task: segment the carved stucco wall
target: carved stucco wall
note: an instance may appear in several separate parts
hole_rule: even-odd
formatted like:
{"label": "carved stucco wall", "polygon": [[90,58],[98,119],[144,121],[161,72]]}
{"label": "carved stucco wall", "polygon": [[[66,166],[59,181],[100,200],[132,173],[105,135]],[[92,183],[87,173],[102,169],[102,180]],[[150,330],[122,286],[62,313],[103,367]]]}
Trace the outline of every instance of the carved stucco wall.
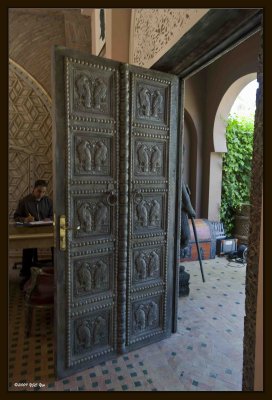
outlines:
{"label": "carved stucco wall", "polygon": [[33,77],[17,64],[10,59],[9,66],[9,218],[12,219],[14,211],[20,198],[28,194],[36,179],[44,179],[49,182],[48,189],[49,196],[52,197],[52,130],[51,107],[51,100],[49,96]]}
{"label": "carved stucco wall", "polygon": [[13,213],[20,198],[28,194],[31,187],[36,179],[44,179],[49,182],[48,189],[49,196],[52,196],[52,130],[51,107],[51,100],[47,94],[31,75],[27,73],[24,69],[10,59],[9,68],[9,218],[12,219]]}
{"label": "carved stucco wall", "polygon": [[134,9],[131,14],[130,50],[130,55],[129,62],[132,64],[142,66],[148,68],[151,66],[177,42],[192,26],[208,12],[208,9]]}

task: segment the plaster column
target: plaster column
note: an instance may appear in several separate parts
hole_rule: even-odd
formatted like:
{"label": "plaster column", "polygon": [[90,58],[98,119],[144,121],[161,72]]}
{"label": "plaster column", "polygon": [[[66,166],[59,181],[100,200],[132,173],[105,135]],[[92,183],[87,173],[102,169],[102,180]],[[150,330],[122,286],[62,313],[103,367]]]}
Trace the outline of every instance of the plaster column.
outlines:
{"label": "plaster column", "polygon": [[220,210],[221,202],[222,180],[222,165],[223,161],[222,159],[223,153],[212,152],[210,155],[210,170],[212,175],[212,179],[210,179],[209,184],[209,189],[208,212],[208,219],[214,221],[220,221]]}
{"label": "plaster column", "polygon": [[130,23],[131,9],[105,9],[106,33],[106,52],[104,57],[117,61],[128,63],[129,59],[129,51],[130,29]]}

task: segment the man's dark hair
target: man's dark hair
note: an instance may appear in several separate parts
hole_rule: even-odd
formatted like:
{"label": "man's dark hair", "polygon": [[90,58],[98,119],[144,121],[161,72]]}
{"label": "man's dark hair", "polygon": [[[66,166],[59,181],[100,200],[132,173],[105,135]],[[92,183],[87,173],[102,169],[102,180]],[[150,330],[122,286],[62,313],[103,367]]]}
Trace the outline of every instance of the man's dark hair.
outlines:
{"label": "man's dark hair", "polygon": [[34,184],[34,188],[39,187],[37,186],[47,187],[48,185],[48,183],[44,180],[36,180]]}

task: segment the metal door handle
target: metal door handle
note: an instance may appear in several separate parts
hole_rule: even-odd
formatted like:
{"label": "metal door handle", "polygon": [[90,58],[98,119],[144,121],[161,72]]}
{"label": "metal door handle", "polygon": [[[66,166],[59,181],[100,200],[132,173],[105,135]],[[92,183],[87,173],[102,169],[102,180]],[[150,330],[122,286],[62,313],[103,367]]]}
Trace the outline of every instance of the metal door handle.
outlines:
{"label": "metal door handle", "polygon": [[60,249],[61,251],[65,251],[66,249],[66,231],[68,230],[76,231],[80,230],[80,225],[79,225],[75,227],[68,227],[66,224],[66,217],[65,215],[61,215],[60,218],[60,226],[59,230],[60,240]]}
{"label": "metal door handle", "polygon": [[143,196],[141,192],[138,190],[134,190],[133,193],[133,197],[134,203],[138,203],[137,204],[141,202],[143,200]]}
{"label": "metal door handle", "polygon": [[111,192],[107,192],[107,196],[106,200],[108,205],[111,206],[112,206],[116,205],[117,201],[117,195],[115,191],[113,190],[109,191]]}
{"label": "metal door handle", "polygon": [[81,229],[80,225],[79,225],[75,227],[71,227],[65,226],[62,228],[65,230],[72,231],[74,231],[72,230],[77,231]]}
{"label": "metal door handle", "polygon": [[81,229],[80,225],[74,227],[70,227],[66,226],[66,217],[67,216],[63,215],[61,216],[60,217],[60,228],[64,229],[65,230],[79,230]]}

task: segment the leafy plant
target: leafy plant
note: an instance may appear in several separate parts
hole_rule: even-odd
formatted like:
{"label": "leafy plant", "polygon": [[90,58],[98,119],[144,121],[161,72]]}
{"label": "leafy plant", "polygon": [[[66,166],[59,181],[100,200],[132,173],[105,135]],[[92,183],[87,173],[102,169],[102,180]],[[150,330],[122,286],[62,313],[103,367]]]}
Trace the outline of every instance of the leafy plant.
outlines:
{"label": "leafy plant", "polygon": [[240,210],[242,205],[245,203],[249,203],[250,193],[250,186],[252,163],[253,143],[254,121],[254,117],[240,117],[236,115],[228,118],[228,122],[226,130],[226,139],[228,152],[223,155],[222,188],[220,215],[221,220],[224,224],[226,234],[229,236],[233,235],[235,213]]}

